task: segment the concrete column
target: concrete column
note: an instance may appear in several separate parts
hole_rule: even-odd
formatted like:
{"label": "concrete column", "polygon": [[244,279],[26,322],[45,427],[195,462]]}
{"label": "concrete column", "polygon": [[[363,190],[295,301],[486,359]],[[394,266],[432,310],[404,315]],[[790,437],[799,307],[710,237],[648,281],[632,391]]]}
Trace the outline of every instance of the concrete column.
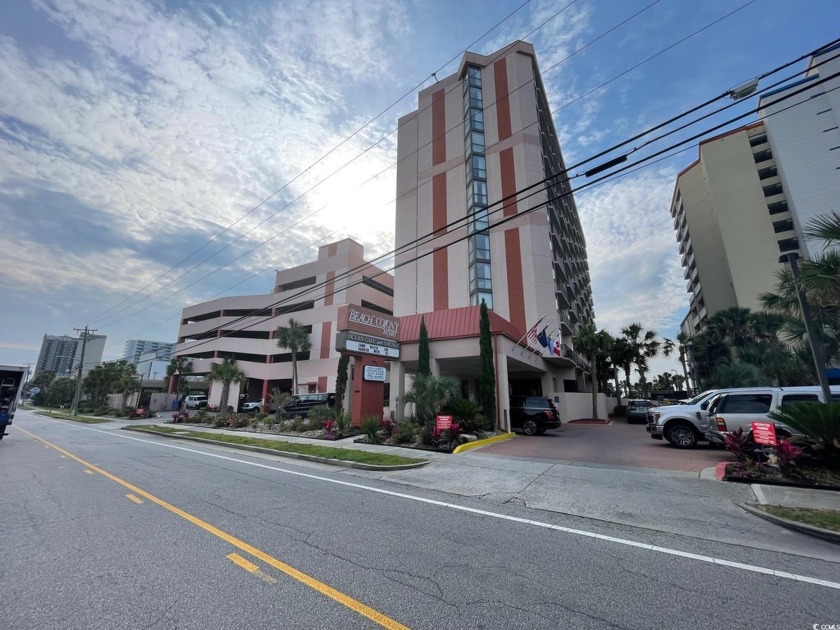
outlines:
{"label": "concrete column", "polygon": [[401,361],[393,361],[390,363],[391,397],[391,406],[395,411],[395,418],[398,422],[402,421],[404,417],[405,379],[405,370]]}
{"label": "concrete column", "polygon": [[495,356],[496,385],[497,397],[497,424],[506,431],[510,431],[509,417],[510,397],[509,381],[507,361],[507,356],[503,353],[497,352]]}

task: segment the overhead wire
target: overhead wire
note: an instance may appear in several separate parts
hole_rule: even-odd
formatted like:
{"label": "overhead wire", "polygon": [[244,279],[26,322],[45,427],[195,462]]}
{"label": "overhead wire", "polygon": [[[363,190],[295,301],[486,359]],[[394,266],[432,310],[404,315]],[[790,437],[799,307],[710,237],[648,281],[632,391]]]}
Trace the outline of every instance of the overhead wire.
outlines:
{"label": "overhead wire", "polygon": [[[700,105],[694,107],[689,110],[662,123],[653,128],[649,129],[644,132],[624,141],[618,145],[616,145],[597,154],[592,156],[581,162],[574,166],[578,166],[582,164],[593,160],[605,154],[614,150],[618,147],[623,146],[650,133],[655,130],[660,128],[668,124],[700,109],[708,105],[721,98],[725,97],[729,93],[725,92],[718,96],[711,99]],[[751,0],[751,1],[742,6],[726,15],[720,18],[700,29],[696,31],[690,35],[683,38],[678,42],[667,47],[666,50],[674,47],[678,43],[684,41],[690,37],[713,25],[714,24],[719,22],[726,17],[752,3],[755,0]],[[802,56],[797,59],[787,63],[771,71],[769,71],[761,75],[761,77],[765,77],[770,75],[795,63],[808,56],[808,54],[812,54],[814,53],[809,53]],[[715,114],[728,108],[735,105],[736,103],[730,105],[715,112],[708,114],[700,119],[701,120]],[[645,146],[649,144],[655,140],[648,140],[648,141],[639,146],[634,148],[633,151],[639,150],[640,148]],[[677,131],[685,128],[689,126],[688,124],[681,127],[676,130],[673,130],[664,135],[669,135]],[[657,55],[653,55],[646,60],[649,60],[655,57],[661,53],[657,53]],[[246,254],[254,251],[257,248],[250,249]],[[244,253],[243,255],[238,257],[233,260],[237,260],[245,255]],[[391,254],[389,254],[379,258],[389,257]],[[208,275],[203,278],[209,277],[207,276],[211,275],[216,272],[215,271]],[[821,47],[824,48],[831,44],[828,44]],[[648,5],[644,10],[653,5]],[[641,64],[637,64],[633,68],[637,67]],[[607,82],[610,82],[616,78],[612,77],[614,78]],[[516,89],[520,89],[522,87],[521,85]],[[621,74],[626,74],[627,70]],[[631,16],[631,18],[627,18],[628,20],[635,16]],[[689,124],[696,124],[696,120],[695,122]],[[781,83],[785,80],[783,80],[778,83]],[[194,283],[188,286],[193,286]],[[617,28],[618,25],[612,29]],[[115,321],[110,324],[116,323]],[[840,41],[839,39],[834,41]],[[556,63],[552,68],[556,66]],[[121,319],[117,321],[122,321],[122,319]],[[569,168],[574,168],[573,166]],[[568,168],[566,172],[568,172]],[[620,76],[622,75],[617,75]],[[531,123],[534,124],[536,123]],[[657,138],[660,139],[662,138]],[[230,263],[225,263],[228,264]],[[159,303],[161,302],[156,302]]]}
{"label": "overhead wire", "polygon": [[[468,48],[478,43],[526,6],[532,0],[526,0],[517,7],[479,37],[435,71],[418,83],[360,127],[302,170],[298,174],[252,208],[209,240],[151,281],[120,302],[90,320],[96,321],[115,308],[136,296],[188,260],[193,256],[216,240],[288,187],[318,164],[356,136],[403,100],[412,94],[424,84],[429,78],[434,76],[460,57]],[[570,4],[573,4],[579,0],[573,0]]]}
{"label": "overhead wire", "polygon": [[[144,296],[144,299],[153,295],[187,275],[252,232],[311,192],[355,161],[374,148],[396,132],[397,128],[382,137],[375,143],[367,147],[331,172],[322,179],[314,184],[287,203],[226,245],[207,257],[203,259],[186,271],[163,285],[151,293]],[[553,65],[550,69],[552,69],[558,65],[592,44],[660,2],[662,0],[655,0],[648,5],[635,13],[593,40],[584,45],[562,60]],[[206,246],[209,242],[197,250],[192,254],[165,272],[160,276],[136,292],[107,311],[89,320],[92,322],[101,320],[107,313],[111,311],[119,305],[137,295],[142,291],[177,267]],[[322,208],[306,215],[290,226],[261,243],[250,251],[253,251],[266,244],[275,238],[287,232],[292,228],[311,218],[323,209]],[[571,1],[522,37],[528,37],[543,27],[548,23],[580,0],[571,0]],[[522,8],[523,4],[516,10],[470,45],[471,46],[482,39],[496,28],[508,18]],[[122,308],[113,313],[115,315],[136,306],[136,303]],[[502,53],[503,51],[496,51],[491,57],[491,61],[499,57]],[[447,66],[459,57],[456,56],[439,69],[439,71]],[[277,194],[278,190],[269,197],[259,204],[261,206],[271,198]],[[105,322],[101,325],[112,325],[117,322],[112,321]],[[405,95],[388,108],[389,109],[406,97]],[[228,261],[217,269],[223,268],[233,261]],[[309,170],[321,160],[319,160],[305,170]],[[173,292],[170,296],[175,295],[185,289]],[[363,185],[376,177],[363,181]],[[383,114],[387,109],[377,115],[376,119]],[[393,165],[382,171],[383,173],[393,167]],[[291,182],[288,182],[281,190],[285,189]],[[150,307],[145,307],[139,310],[145,310]],[[219,236],[230,228],[226,228]],[[124,317],[116,321],[123,321]],[[750,0],[751,3],[756,0]],[[424,110],[431,106],[427,106]]]}
{"label": "overhead wire", "polygon": [[[664,152],[669,150],[676,146],[690,142],[723,127],[752,114],[757,112],[757,109],[746,112],[746,113],[729,120],[701,133],[684,140],[681,142],[656,153],[649,157],[660,155]],[[558,176],[560,174],[555,174],[525,188],[520,190],[505,198],[491,204],[488,208],[498,204],[503,204],[508,200],[513,198],[522,199],[522,193],[535,187],[543,185],[552,179]],[[437,233],[431,233],[422,236],[417,239],[394,250],[388,254],[384,255],[379,258],[384,258],[399,255],[400,250],[404,248],[407,250],[415,247],[426,242],[425,239],[429,239]],[[825,77],[815,84],[811,84],[784,98],[792,97],[813,86],[822,83],[835,77],[837,75],[830,75],[829,77]],[[640,134],[638,134],[632,138],[622,142],[614,146],[622,146],[636,138],[641,137],[650,133],[652,129],[657,129],[662,127],[661,123]],[[449,229],[456,226],[457,224],[468,220],[468,216],[454,221],[448,225],[439,229]],[[590,161],[594,158],[588,158],[575,165],[564,170],[563,174],[568,174],[568,171]],[[783,80],[767,87],[758,92],[759,96],[761,92],[770,91]],[[362,267],[356,269],[347,271],[344,275],[349,276],[358,272]],[[324,287],[315,286],[310,288],[302,293],[303,296],[308,292]],[[777,69],[765,73],[760,76],[767,77],[779,70]],[[831,45],[832,44],[825,44],[813,52],[817,52]],[[813,65],[816,67],[834,58],[834,57]],[[283,301],[281,300],[265,308],[277,306]],[[234,324],[240,320],[235,320],[227,324],[229,325]],[[668,120],[672,121],[681,117],[681,115]],[[375,264],[376,259],[365,264]],[[727,109],[736,103],[723,108],[720,111]],[[295,294],[294,298],[299,298],[302,294]],[[779,67],[782,68],[786,67],[791,64],[789,63]],[[698,121],[704,119],[708,116],[704,116],[696,120]],[[670,131],[659,138],[670,135]],[[581,176],[579,175],[574,175],[569,179]],[[524,213],[520,213],[513,216],[520,216]],[[343,278],[337,278],[333,281],[338,281]],[[689,111],[696,111],[696,108],[693,108]],[[533,195],[529,195],[526,199]],[[538,193],[542,191],[541,188]],[[608,152],[613,149],[609,149]],[[383,271],[382,273],[387,273]]]}
{"label": "overhead wire", "polygon": [[[550,204],[592,187],[607,183],[612,179],[649,166],[648,162],[655,163],[693,147],[688,147],[664,157],[660,157],[680,146],[707,135],[744,117],[759,112],[760,106],[732,119],[642,158],[617,170],[555,196],[522,211],[493,223],[487,230],[490,231]],[[222,334],[209,339],[202,339],[191,342],[181,342],[190,345],[183,348],[183,353],[191,352],[198,347],[215,341],[220,337],[228,336],[223,329],[252,316],[246,315],[225,324],[203,332],[202,335],[218,332]],[[466,234],[442,246],[434,248],[417,255],[413,258],[397,263],[389,270],[381,270],[380,275],[417,261],[469,238],[472,234]],[[260,310],[271,308],[294,305],[291,300],[298,300],[303,296],[325,287],[327,283],[321,283],[317,286],[308,287],[305,291],[264,306]],[[774,104],[790,99],[814,87],[840,76],[840,72],[827,76],[775,101]],[[239,332],[273,319],[276,315],[270,315],[227,333]],[[808,102],[808,98],[768,114],[768,118]],[[358,281],[334,289],[333,294],[359,284],[364,281]],[[345,279],[361,270],[357,268],[344,274]],[[545,184],[557,175],[552,175],[539,182]],[[825,91],[828,93],[840,89],[839,86]],[[503,205],[490,213],[496,213],[503,209]],[[501,199],[490,205],[504,204]],[[528,196],[542,193],[544,188]],[[519,190],[507,199],[519,195]]]}

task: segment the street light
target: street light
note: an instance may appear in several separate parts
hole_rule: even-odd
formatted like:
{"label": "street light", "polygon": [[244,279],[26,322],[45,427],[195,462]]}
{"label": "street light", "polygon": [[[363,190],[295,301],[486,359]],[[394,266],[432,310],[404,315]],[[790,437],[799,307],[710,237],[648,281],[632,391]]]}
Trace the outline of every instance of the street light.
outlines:
{"label": "street light", "polygon": [[829,403],[832,399],[826,372],[826,367],[820,340],[817,336],[811,315],[810,307],[801,280],[797,261],[800,257],[797,252],[780,255],[779,262],[783,263],[787,262],[790,267],[810,347],[814,365],[824,397],[824,401]]}

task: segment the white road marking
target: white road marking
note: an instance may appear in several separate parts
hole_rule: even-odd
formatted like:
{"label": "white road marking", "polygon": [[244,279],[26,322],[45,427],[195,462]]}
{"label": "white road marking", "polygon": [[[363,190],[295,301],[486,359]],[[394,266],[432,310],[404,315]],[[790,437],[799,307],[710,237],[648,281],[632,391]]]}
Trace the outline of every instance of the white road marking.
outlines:
{"label": "white road marking", "polygon": [[[673,549],[563,526],[493,512],[489,511],[377,488],[361,484],[311,474],[194,449],[121,434],[121,438],[192,453],[270,470],[291,475],[418,502],[507,521],[604,541],[659,553],[727,567],[825,587],[840,590],[840,583],[788,572]],[[113,436],[114,432],[79,426],[74,428],[101,433]]]}

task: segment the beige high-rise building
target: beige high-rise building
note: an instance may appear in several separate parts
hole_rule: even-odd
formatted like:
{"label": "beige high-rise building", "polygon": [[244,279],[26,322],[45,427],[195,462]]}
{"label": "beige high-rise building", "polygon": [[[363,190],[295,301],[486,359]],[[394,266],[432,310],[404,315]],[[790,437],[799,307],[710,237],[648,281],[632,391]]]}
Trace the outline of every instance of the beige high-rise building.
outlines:
{"label": "beige high-rise building", "polygon": [[[488,56],[466,52],[457,71],[418,93],[418,109],[399,120],[396,225],[395,315],[402,316],[402,360],[392,366],[392,395],[399,395],[403,375],[393,375],[394,368],[410,375],[416,367],[418,321],[425,318],[432,344],[432,371],[460,378],[464,394],[474,397],[478,365],[477,312],[483,300],[492,311],[497,377],[497,408],[505,412],[510,394],[533,394],[555,398],[564,418],[582,417],[565,406],[564,393],[584,392],[588,363],[573,350],[573,338],[581,326],[593,321],[592,295],[584,237],[532,45],[518,41]],[[552,339],[554,352],[534,340],[526,352],[524,336],[535,324]]]}
{"label": "beige high-rise building", "polygon": [[760,294],[774,291],[776,272],[784,268],[778,261],[782,253],[800,251],[792,217],[771,150],[763,123],[756,123],[705,141],[699,146],[699,159],[679,174],[672,200],[671,210],[688,289],[691,294],[689,312],[682,329],[690,335],[701,329],[705,320],[718,311],[735,306],[761,310]]}

